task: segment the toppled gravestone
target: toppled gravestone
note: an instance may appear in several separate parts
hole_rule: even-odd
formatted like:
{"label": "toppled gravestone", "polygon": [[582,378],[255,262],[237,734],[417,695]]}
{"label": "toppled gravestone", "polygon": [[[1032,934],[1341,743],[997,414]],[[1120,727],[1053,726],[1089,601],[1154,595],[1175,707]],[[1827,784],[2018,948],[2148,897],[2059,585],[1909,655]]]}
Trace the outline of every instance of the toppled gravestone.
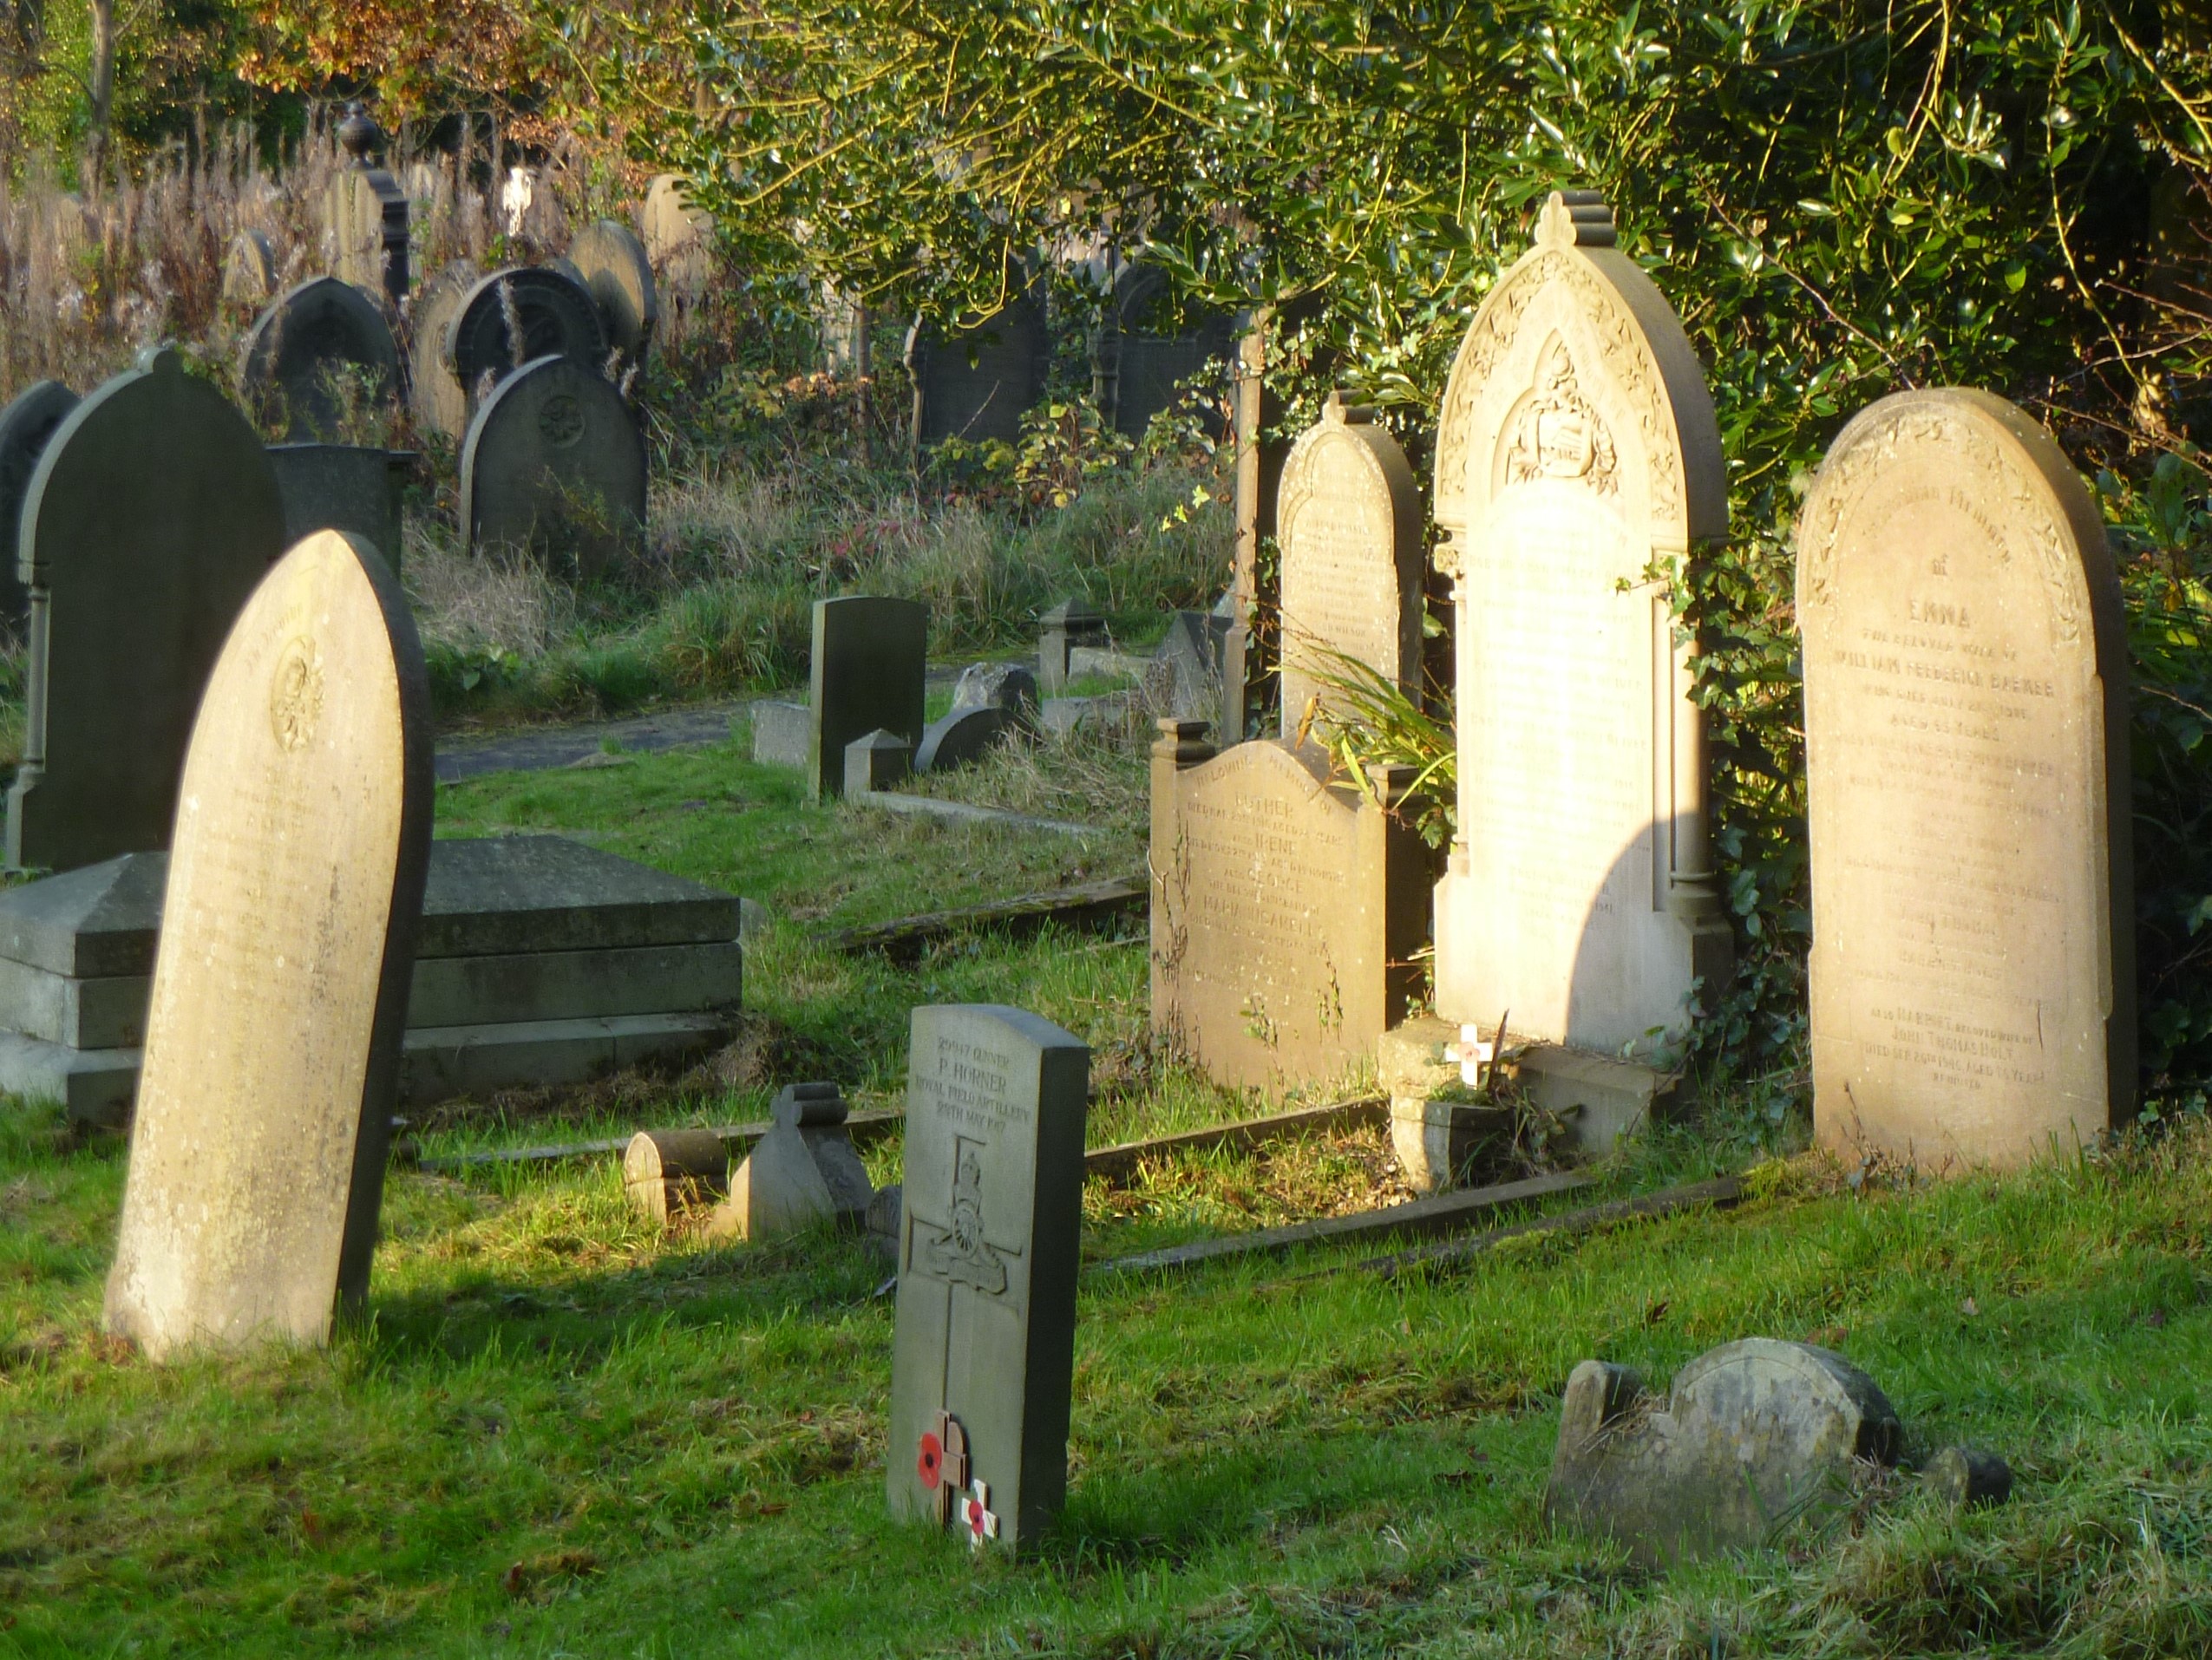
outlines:
{"label": "toppled gravestone", "polygon": [[1871,1378],[1832,1351],[1804,1344],[1754,1337],[1714,1349],[1681,1369],[1667,1397],[1647,1394],[1634,1370],[1594,1360],[1581,1362],[1569,1376],[1544,1513],[1553,1524],[1619,1540],[1639,1565],[1669,1565],[1769,1544],[1789,1526],[1849,1504],[1854,1462],[1891,1464],[1901,1435],[1895,1412]]}
{"label": "toppled gravestone", "polygon": [[1035,731],[1038,703],[1036,676],[1021,665],[977,663],[964,670],[956,684],[952,706],[945,716],[928,726],[912,763],[916,773],[947,770],[975,762],[1018,731]]}
{"label": "toppled gravestone", "polygon": [[799,1231],[827,1218],[858,1224],[873,1198],[873,1188],[845,1127],[849,1108],[834,1082],[807,1082],[787,1087],[776,1097],[771,1108],[772,1127],[730,1179],[728,1194],[708,1221],[709,1238],[759,1240]]}

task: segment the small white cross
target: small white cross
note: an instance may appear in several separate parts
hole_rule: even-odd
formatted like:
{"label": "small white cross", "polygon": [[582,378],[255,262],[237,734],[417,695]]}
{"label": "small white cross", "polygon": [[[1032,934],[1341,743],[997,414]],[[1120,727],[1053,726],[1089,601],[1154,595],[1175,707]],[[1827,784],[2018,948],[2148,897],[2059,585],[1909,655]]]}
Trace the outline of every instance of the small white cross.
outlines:
{"label": "small white cross", "polygon": [[1461,1026],[1461,1042],[1445,1046],[1445,1057],[1460,1062],[1462,1081],[1468,1087],[1476,1087],[1482,1082],[1483,1070],[1495,1061],[1495,1044],[1480,1040],[1477,1026],[1470,1023]]}
{"label": "small white cross", "polygon": [[988,1487],[982,1479],[977,1478],[971,1485],[968,1494],[959,1506],[959,1519],[968,1528],[972,1550],[980,1551],[987,1539],[996,1539],[999,1534],[999,1518],[988,1508]]}

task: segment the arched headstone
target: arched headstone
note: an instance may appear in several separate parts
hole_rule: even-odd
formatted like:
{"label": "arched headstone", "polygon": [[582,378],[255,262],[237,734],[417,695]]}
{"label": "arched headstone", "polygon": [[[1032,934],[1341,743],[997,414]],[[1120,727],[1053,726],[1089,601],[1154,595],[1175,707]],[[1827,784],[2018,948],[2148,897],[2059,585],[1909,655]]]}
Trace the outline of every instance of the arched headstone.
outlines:
{"label": "arched headstone", "polygon": [[1435,563],[1456,584],[1458,818],[1448,873],[1436,892],[1436,1013],[1450,1023],[1495,1023],[1509,1011],[1513,1036],[1654,1062],[1652,1036],[1685,1033],[1695,984],[1717,987],[1731,968],[1732,944],[1708,865],[1702,722],[1665,591],[1646,570],[1726,531],[1725,472],[1711,399],[1681,324],[1642,268],[1615,247],[1613,218],[1593,192],[1554,193],[1541,212],[1535,246],[1501,278],[1469,325],[1446,387],[1438,435],[1433,513],[1446,536]]}
{"label": "arched headstone", "polygon": [[333,277],[319,277],[298,284],[267,306],[247,333],[241,355],[240,387],[248,405],[297,441],[358,437],[346,432],[350,415],[357,416],[395,399],[400,382],[397,345],[382,311],[360,290]]}
{"label": "arched headstone", "polygon": [[599,219],[586,227],[571,245],[568,257],[600,311],[611,344],[631,365],[643,363],[658,319],[658,304],[651,268],[643,244],[626,226],[610,219]]}
{"label": "arched headstone", "polygon": [[1811,1022],[1816,1131],[1830,1147],[1876,1150],[1917,1163],[2016,1164],[2054,1146],[2069,1157],[2132,1113],[2136,1081],[2128,660],[2120,588],[2091,496],[2052,438],[2013,406],[1983,392],[1943,389],[1896,394],[1860,414],[1832,445],[1799,516],[1796,611],[1803,639],[1813,898]]}
{"label": "arched headstone", "polygon": [[[1168,285],[1166,273],[1157,266],[1139,262],[1123,265],[1117,275],[1109,314],[1094,344],[1094,396],[1103,415],[1122,435],[1141,438],[1155,415],[1173,406],[1183,383],[1205,374],[1218,378],[1221,393],[1227,393],[1238,343],[1234,320],[1223,312],[1199,308],[1187,311],[1179,331],[1172,335],[1157,332]],[[1219,412],[1208,410],[1208,419],[1219,429]]]}
{"label": "arched headstone", "polygon": [[1050,342],[1044,307],[1023,293],[977,328],[948,337],[918,320],[909,332],[906,353],[914,384],[913,435],[916,444],[926,447],[955,437],[975,442],[992,439],[1011,441],[1019,436],[1021,416],[1035,404],[1044,390],[1050,364]]}
{"label": "arched headstone", "polygon": [[223,268],[221,297],[226,303],[258,306],[266,304],[276,285],[277,271],[273,246],[265,233],[255,228],[240,229],[230,244]]}
{"label": "arched headstone", "polygon": [[501,382],[470,423],[461,458],[461,518],[474,549],[499,546],[534,548],[587,578],[639,546],[646,513],[647,460],[643,434],[632,410],[612,384],[572,359],[548,355]]}
{"label": "arched headstone", "polygon": [[446,357],[446,341],[453,323],[482,275],[470,261],[458,258],[445,265],[422,285],[412,302],[409,356],[411,408],[417,425],[457,441],[466,431],[468,415],[468,396]]}
{"label": "arched headstone", "polygon": [[716,226],[714,216],[690,204],[686,198],[688,184],[679,174],[663,173],[651,180],[640,215],[641,237],[650,262],[663,278],[667,295],[679,315],[703,295],[710,281],[713,266],[712,245]]}
{"label": "arched headstone", "polygon": [[66,870],[168,845],[190,722],[224,639],[256,585],[284,548],[284,508],[271,464],[251,424],[213,385],[185,373],[176,354],[164,348],[89,395],[57,429],[33,476],[22,519],[21,572],[32,591],[29,709],[23,762],[8,798],[7,859],[10,867]]}
{"label": "arched headstone", "polygon": [[52,436],[81,401],[72,390],[57,382],[48,380],[33,383],[0,411],[0,627],[18,631],[26,624],[29,592],[19,572],[19,533],[23,508],[38,462]]}
{"label": "arched headstone", "polygon": [[[473,407],[481,401],[485,377],[499,382],[540,357],[557,355],[575,363],[594,376],[602,374],[609,352],[604,328],[591,295],[574,279],[546,267],[513,267],[482,277],[461,303],[447,331],[443,356]],[[520,325],[522,339],[511,339],[510,312]]]}

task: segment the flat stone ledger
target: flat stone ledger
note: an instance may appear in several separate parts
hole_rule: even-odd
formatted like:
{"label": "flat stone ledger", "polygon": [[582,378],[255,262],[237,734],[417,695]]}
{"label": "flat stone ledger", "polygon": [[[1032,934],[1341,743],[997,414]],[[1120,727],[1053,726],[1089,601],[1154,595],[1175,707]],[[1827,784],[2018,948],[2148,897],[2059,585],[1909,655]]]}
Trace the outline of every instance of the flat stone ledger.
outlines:
{"label": "flat stone ledger", "polygon": [[[963,1526],[978,1544],[987,1536],[1016,1551],[1049,1528],[1064,1502],[1090,1052],[1077,1039],[1041,1017],[1010,1006],[971,1005],[917,1008],[913,1014],[887,1489],[893,1518]],[[965,1441],[965,1470],[948,1470],[941,1461],[948,1418]]]}
{"label": "flat stone ledger", "polygon": [[1152,755],[1150,992],[1153,1024],[1223,1085],[1269,1088],[1332,1079],[1371,1056],[1384,1030],[1403,1018],[1418,981],[1415,956],[1426,939],[1427,890],[1434,872],[1427,848],[1390,813],[1410,778],[1410,769],[1376,769],[1370,800],[1352,787],[1330,784],[1325,761],[1266,740],[1240,744],[1215,756],[1200,723],[1165,721]]}
{"label": "flat stone ledger", "polygon": [[1278,508],[1282,654],[1281,703],[1284,735],[1294,735],[1315,697],[1329,703],[1335,696],[1317,676],[1345,676],[1344,657],[1365,666],[1417,702],[1420,696],[1423,570],[1419,494],[1402,448],[1367,409],[1345,408],[1332,394],[1320,422],[1300,437],[1283,467]]}
{"label": "flat stone ledger", "polygon": [[869,596],[851,596],[817,601],[813,608],[809,700],[813,718],[808,773],[808,799],[819,801],[842,794],[846,750],[853,742],[880,729],[919,746],[923,739],[928,611],[918,602]]}
{"label": "flat stone ledger", "polygon": [[1502,278],[1470,325],[1447,386],[1437,446],[1435,516],[1449,535],[1435,561],[1455,583],[1459,811],[1448,872],[1436,891],[1436,1013],[1452,1023],[1498,1022],[1541,1041],[1641,1059],[1685,1032],[1697,983],[1716,990],[1732,968],[1732,943],[1709,866],[1703,729],[1664,593],[1645,572],[1726,532],[1725,474],[1711,403],[1681,324],[1639,267],[1614,248],[1612,216],[1590,193],[1554,193],[1541,215],[1536,246]]}
{"label": "flat stone ledger", "polygon": [[108,1280],[104,1322],[158,1359],[192,1344],[240,1349],[272,1338],[323,1343],[338,1306],[357,1307],[366,1290],[431,827],[433,762],[427,676],[403,595],[372,553],[332,532],[306,539],[278,565],[247,605],[208,683],[186,765],[115,1260]]}
{"label": "flat stone ledger", "polygon": [[376,421],[397,396],[400,382],[399,348],[383,314],[358,288],[327,275],[298,284],[272,303],[257,318],[242,344],[239,374],[241,395],[268,424],[282,426],[290,441],[332,442],[357,438],[362,422]]}
{"label": "flat stone ledger", "polygon": [[2090,493],[2048,435],[2012,406],[1981,392],[1937,389],[1884,398],[1849,424],[1830,449],[1800,518],[1797,610],[1804,650],[1814,937],[1810,961],[1816,1134],[1832,1148],[1876,1149],[1921,1165],[2019,1163],[2053,1147],[2068,1155],[2133,1113],[2137,1067],[2127,658],[2119,585]]}
{"label": "flat stone ledger", "polygon": [[905,351],[914,384],[913,433],[915,444],[928,448],[954,436],[974,443],[994,439],[1011,442],[1019,437],[1020,418],[1044,395],[1052,346],[1043,306],[1021,295],[974,330],[947,337],[918,322],[910,330]]}
{"label": "flat stone ledger", "polygon": [[284,508],[272,466],[251,424],[213,385],[185,374],[174,352],[161,350],[95,391],[63,421],[42,454],[23,506],[19,575],[33,594],[24,760],[9,794],[6,856],[10,868],[66,870],[169,844],[192,716],[232,624],[285,543]]}
{"label": "flat stone ledger", "polygon": [[474,549],[530,548],[586,580],[637,552],[642,543],[647,508],[648,461],[642,428],[620,392],[594,371],[557,354],[539,358],[501,382],[478,408],[462,446],[461,516]]}

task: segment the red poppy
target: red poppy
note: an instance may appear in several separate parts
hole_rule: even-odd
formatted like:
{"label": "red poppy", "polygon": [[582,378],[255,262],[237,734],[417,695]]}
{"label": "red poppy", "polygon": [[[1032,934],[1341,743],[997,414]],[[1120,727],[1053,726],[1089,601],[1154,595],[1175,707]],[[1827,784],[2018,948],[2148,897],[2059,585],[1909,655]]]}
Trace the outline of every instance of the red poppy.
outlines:
{"label": "red poppy", "polygon": [[985,1504],[971,1497],[966,1503],[967,1521],[972,1533],[979,1539],[985,1536],[987,1518],[989,1513]]}
{"label": "red poppy", "polygon": [[934,1432],[926,1432],[920,1436],[917,1471],[919,1479],[926,1488],[935,1489],[939,1486],[943,1466],[944,1448],[939,1437]]}

